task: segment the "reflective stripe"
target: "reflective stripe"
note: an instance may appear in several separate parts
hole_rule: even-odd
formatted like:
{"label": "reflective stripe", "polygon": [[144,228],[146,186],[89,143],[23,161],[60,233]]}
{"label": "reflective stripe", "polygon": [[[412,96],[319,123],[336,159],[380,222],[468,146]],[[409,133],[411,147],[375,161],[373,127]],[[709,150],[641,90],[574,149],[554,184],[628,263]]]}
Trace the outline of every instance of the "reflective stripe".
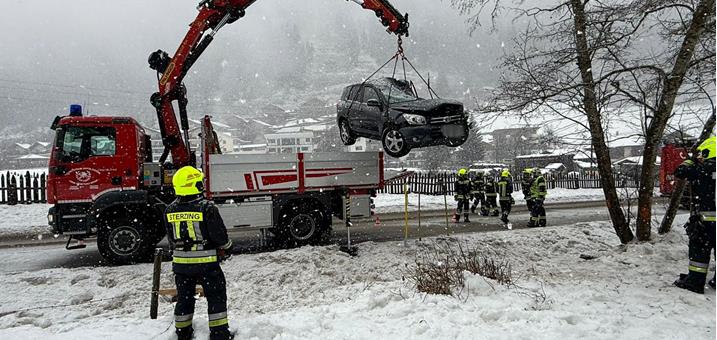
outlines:
{"label": "reflective stripe", "polygon": [[715,211],[710,211],[712,212],[701,212],[702,216],[702,220],[708,222],[713,222],[717,221]]}
{"label": "reflective stripe", "polygon": [[231,239],[227,242],[228,243],[222,246],[219,247],[222,249],[226,249],[231,248],[232,244],[233,246],[233,242]]}
{"label": "reflective stripe", "polygon": [[210,320],[209,322],[209,326],[210,328],[222,326],[228,324],[228,319],[226,318],[221,318],[223,319],[214,320]]}
{"label": "reflective stripe", "polygon": [[192,314],[184,315],[175,315],[175,321],[179,322],[190,321],[193,319],[193,312]]}
{"label": "reflective stripe", "polygon": [[224,312],[217,313],[211,314],[209,314],[208,317],[210,321],[216,320],[224,318],[227,318],[227,313],[226,311]]}
{"label": "reflective stripe", "polygon": [[190,258],[195,258],[212,256],[216,256],[217,254],[216,249],[210,249],[212,250],[194,251],[188,251],[174,250],[173,252],[173,256],[175,257]]}
{"label": "reflective stripe", "polygon": [[184,328],[192,326],[192,320],[187,320],[189,321],[175,321],[175,327],[178,328]]}
{"label": "reflective stripe", "polygon": [[211,256],[207,257],[189,258],[174,257],[173,259],[173,263],[184,264],[193,264],[210,263],[217,262],[217,256]]}
{"label": "reflective stripe", "polygon": [[703,268],[690,265],[691,266],[688,266],[689,271],[703,273],[707,274],[708,270],[707,268]]}

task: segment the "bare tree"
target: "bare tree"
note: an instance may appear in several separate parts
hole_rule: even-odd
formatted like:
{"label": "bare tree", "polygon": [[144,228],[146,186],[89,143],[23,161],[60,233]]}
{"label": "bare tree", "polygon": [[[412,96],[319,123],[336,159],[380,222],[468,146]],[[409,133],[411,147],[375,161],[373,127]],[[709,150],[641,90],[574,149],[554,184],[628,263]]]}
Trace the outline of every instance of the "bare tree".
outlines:
{"label": "bare tree", "polygon": [[[504,58],[501,82],[493,96],[483,103],[482,111],[500,114],[517,114],[526,119],[553,116],[582,128],[589,133],[612,223],[622,243],[630,242],[634,237],[620,204],[615,184],[608,146],[611,136],[610,127],[638,117],[640,130],[634,133],[643,136],[645,145],[638,207],[638,239],[649,240],[652,190],[654,186],[654,164],[660,141],[677,99],[697,95],[697,89],[714,80],[714,52],[714,0],[701,0],[696,6],[689,0],[594,1],[578,0],[557,0],[547,5],[533,6],[519,0],[451,0],[452,4],[472,17],[469,21],[476,27],[488,12],[493,20],[506,11],[515,11],[517,20],[529,22],[526,29],[516,40],[513,51]],[[659,44],[645,44],[644,40],[661,39]],[[686,80],[699,85],[682,87]],[[699,78],[700,70],[709,76]]]}

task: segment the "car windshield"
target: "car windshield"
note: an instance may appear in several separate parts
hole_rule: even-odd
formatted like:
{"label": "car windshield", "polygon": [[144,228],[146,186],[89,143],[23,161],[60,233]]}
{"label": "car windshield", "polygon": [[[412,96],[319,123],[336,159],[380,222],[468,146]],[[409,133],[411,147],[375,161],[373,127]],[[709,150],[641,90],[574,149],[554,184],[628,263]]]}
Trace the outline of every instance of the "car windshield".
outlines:
{"label": "car windshield", "polygon": [[390,78],[385,78],[380,81],[374,83],[373,85],[377,87],[383,94],[387,98],[389,98],[389,103],[392,104],[404,102],[409,101],[413,101],[419,99],[414,92],[412,88],[408,83],[404,81],[400,81]]}

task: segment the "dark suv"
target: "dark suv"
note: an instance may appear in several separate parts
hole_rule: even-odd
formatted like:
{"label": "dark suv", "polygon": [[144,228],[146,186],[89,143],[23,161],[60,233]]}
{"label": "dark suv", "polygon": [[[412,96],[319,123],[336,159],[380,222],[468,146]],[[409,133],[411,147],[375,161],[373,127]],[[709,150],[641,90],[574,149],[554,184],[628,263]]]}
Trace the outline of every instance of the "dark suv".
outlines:
{"label": "dark suv", "polygon": [[418,97],[410,83],[390,78],[384,78],[346,87],[337,106],[337,121],[342,141],[345,145],[352,145],[358,137],[380,140],[386,153],[393,157],[402,157],[409,153],[412,148],[442,145],[455,147],[461,145],[467,140],[469,133],[468,115],[464,112],[462,103],[453,100],[437,99],[423,99]]}

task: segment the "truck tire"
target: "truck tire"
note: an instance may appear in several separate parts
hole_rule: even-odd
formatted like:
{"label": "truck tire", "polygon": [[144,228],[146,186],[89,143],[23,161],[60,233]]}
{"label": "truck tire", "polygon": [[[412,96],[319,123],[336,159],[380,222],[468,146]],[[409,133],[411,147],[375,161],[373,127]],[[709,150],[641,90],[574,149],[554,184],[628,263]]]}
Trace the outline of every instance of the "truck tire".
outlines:
{"label": "truck tire", "polygon": [[114,265],[123,265],[149,261],[154,247],[157,243],[158,234],[151,225],[143,220],[129,216],[122,216],[111,219],[105,219],[100,222],[97,239],[98,250],[105,260]]}
{"label": "truck tire", "polygon": [[310,244],[314,245],[319,243],[330,227],[327,223],[326,213],[319,203],[312,201],[307,202],[293,202],[283,209],[281,215],[276,235],[280,238],[281,243],[287,247],[301,246]]}

